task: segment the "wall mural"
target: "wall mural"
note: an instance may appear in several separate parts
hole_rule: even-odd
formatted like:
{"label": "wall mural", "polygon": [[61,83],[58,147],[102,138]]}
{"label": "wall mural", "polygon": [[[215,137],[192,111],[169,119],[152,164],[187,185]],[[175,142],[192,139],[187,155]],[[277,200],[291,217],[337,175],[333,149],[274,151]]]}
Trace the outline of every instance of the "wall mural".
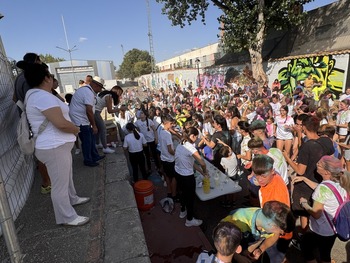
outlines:
{"label": "wall mural", "polygon": [[[276,69],[276,77],[278,72],[278,78],[281,83],[281,88],[285,94],[293,92],[295,90],[298,81],[304,81],[310,73],[315,81],[321,84],[313,89],[317,100],[318,96],[328,88],[337,96],[341,93],[345,79],[345,72],[339,64],[336,68],[336,59],[331,55],[327,56],[322,56],[307,58],[293,59],[289,61],[286,67]],[[189,71],[183,71],[179,70],[171,72],[157,73],[155,79],[156,86],[166,88],[172,86],[176,83],[182,87],[186,87],[191,81],[196,87],[209,88],[215,86],[221,88],[232,83],[237,76],[241,84],[252,81],[252,73],[248,65],[243,66],[217,67],[207,68],[198,76],[197,70]],[[144,75],[139,80],[139,84],[151,86],[151,75]]]}
{"label": "wall mural", "polygon": [[281,87],[284,93],[291,93],[294,91],[298,81],[304,81],[310,73],[314,81],[320,83],[320,87],[315,87],[313,90],[316,96],[315,98],[318,100],[318,96],[328,88],[329,89],[338,96],[342,91],[343,84],[344,78],[344,70],[336,67],[336,60],[330,55],[328,56],[321,56],[308,58],[292,59],[287,65],[287,67],[281,68],[278,73],[278,78],[281,83]]}

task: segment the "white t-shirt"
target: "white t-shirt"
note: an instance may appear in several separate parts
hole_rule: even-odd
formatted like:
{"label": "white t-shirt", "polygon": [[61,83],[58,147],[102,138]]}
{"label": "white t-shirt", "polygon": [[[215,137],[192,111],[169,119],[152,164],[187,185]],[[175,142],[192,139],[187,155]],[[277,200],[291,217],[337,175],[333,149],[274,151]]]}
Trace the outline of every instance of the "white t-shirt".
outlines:
{"label": "white t-shirt", "polygon": [[155,140],[155,136],[153,128],[155,128],[152,120],[148,119],[148,127],[147,124],[147,120],[143,121],[140,119],[135,122],[135,125],[139,130],[145,137],[147,142],[152,142]]}
{"label": "white t-shirt", "polygon": [[73,94],[72,100],[69,106],[69,113],[73,123],[77,126],[84,125],[90,125],[90,122],[87,116],[86,111],[86,105],[94,106],[93,107],[93,112],[96,101],[95,100],[96,95],[90,86],[84,86],[80,88]]}
{"label": "white t-shirt", "polygon": [[153,121],[155,125],[155,129],[156,128],[161,124],[161,117],[159,116],[154,116]]}
{"label": "white t-shirt", "polygon": [[[342,124],[349,123],[350,121],[350,110],[346,110],[338,113],[337,117],[336,124]],[[347,128],[339,128],[339,135],[345,136],[346,134],[347,136]]]}
{"label": "white t-shirt", "polygon": [[215,129],[213,128],[211,123],[210,122],[206,122],[204,123],[203,124],[203,130],[202,128],[203,133],[210,133],[208,134],[213,135],[215,131]]}
{"label": "white t-shirt", "polygon": [[96,97],[96,101],[95,110],[98,111],[102,111],[107,105],[106,99],[108,99],[106,98],[113,96],[110,94],[106,94],[106,95],[102,97],[102,98],[97,95]]}
{"label": "white t-shirt", "polygon": [[124,139],[123,148],[127,148],[130,153],[134,153],[143,151],[143,145],[148,143],[142,133],[138,133],[140,134],[140,136],[139,140],[136,139],[133,132],[128,134],[127,134]]}
{"label": "white t-shirt", "polygon": [[[329,187],[321,183],[315,189],[312,196],[313,200],[323,204],[324,206],[324,211],[327,212],[329,219],[332,221],[339,205],[335,195]],[[311,216],[310,217],[309,225],[311,230],[316,233],[323,236],[330,236],[335,235],[332,228],[323,212],[322,211],[320,219],[316,219]],[[342,188],[339,184],[329,180],[323,181],[332,184],[336,188],[344,201],[347,195],[346,190]]]}
{"label": "white t-shirt", "polygon": [[170,162],[174,162],[175,160],[175,156],[169,153],[168,149],[168,145],[170,145],[172,149],[174,149],[173,146],[172,136],[170,132],[163,129],[163,130],[160,131],[159,138],[159,142],[161,155],[160,157],[162,161]]}
{"label": "white t-shirt", "polygon": [[34,88],[36,89],[30,89],[26,94],[26,108],[28,120],[32,128],[33,133],[36,138],[35,147],[37,149],[53,149],[58,147],[68,142],[73,142],[76,140],[76,136],[71,133],[67,133],[63,132],[57,128],[49,121],[47,125],[43,132],[38,135],[38,131],[40,126],[46,118],[42,113],[44,111],[51,108],[60,107],[63,115],[66,120],[71,121],[69,114],[69,109],[67,105],[52,94],[44,90]]}
{"label": "white t-shirt", "polygon": [[232,155],[228,157],[224,158],[226,157],[221,158],[221,162],[220,163],[225,170],[228,176],[231,177],[235,176],[237,173],[237,160],[236,156],[232,151]]}
{"label": "white t-shirt", "polygon": [[197,150],[194,145],[188,142],[183,143],[185,144],[179,144],[176,149],[175,156],[175,171],[179,174],[183,176],[189,176],[193,174],[194,173],[193,168],[194,170],[194,157],[192,156]]}
{"label": "white t-shirt", "polygon": [[294,138],[292,131],[292,125],[294,125],[294,120],[293,118],[289,116],[285,117],[277,116],[275,119],[276,127],[277,125],[276,132],[276,138],[282,140],[290,140]]}
{"label": "white t-shirt", "polygon": [[276,117],[280,115],[280,113],[281,103],[279,102],[276,103],[270,102],[270,106],[271,106],[273,112],[273,116]]}
{"label": "white t-shirt", "polygon": [[[252,139],[251,138],[249,135],[245,135],[247,136],[244,136],[240,146],[241,146],[241,155],[245,155],[247,151],[248,152],[250,150],[248,146],[248,142]],[[245,165],[250,161],[242,159],[241,160],[242,164]]]}
{"label": "white t-shirt", "polygon": [[283,179],[286,185],[289,183],[288,172],[288,166],[282,153],[278,148],[270,148],[268,153],[266,154],[269,156],[273,159],[274,159],[274,163],[273,167],[277,173],[281,174],[280,175]]}

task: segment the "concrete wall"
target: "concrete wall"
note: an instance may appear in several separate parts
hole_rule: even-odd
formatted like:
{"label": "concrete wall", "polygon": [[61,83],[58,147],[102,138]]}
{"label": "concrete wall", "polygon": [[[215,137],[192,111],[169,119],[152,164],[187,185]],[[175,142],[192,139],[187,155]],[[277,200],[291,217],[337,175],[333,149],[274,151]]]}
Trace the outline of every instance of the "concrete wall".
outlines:
{"label": "concrete wall", "polygon": [[[183,67],[184,68],[196,68],[199,66],[200,68],[210,66],[215,63],[216,55],[220,52],[218,43],[215,43],[202,48],[194,49],[184,54],[156,63],[156,65],[161,71],[172,70]],[[199,64],[195,63],[196,59],[200,60]]]}
{"label": "concrete wall", "polygon": [[[343,54],[337,55],[318,56],[307,58],[294,59],[283,61],[271,61],[264,64],[264,68],[269,78],[270,85],[276,77],[282,83],[282,88],[285,92],[289,92],[295,89],[297,81],[303,81],[310,73],[316,81],[322,81],[323,85],[319,90],[320,93],[327,88],[337,94],[344,91],[345,87],[350,85],[347,81],[347,77],[349,68],[349,54]],[[234,68],[242,73],[244,69],[250,71],[249,66],[245,65],[234,65],[230,66],[219,66],[202,69],[200,69],[200,86],[208,88],[214,85],[221,87],[230,80],[230,69]],[[181,86],[187,86],[191,81],[194,86],[198,86],[198,72],[195,68],[188,70],[178,70],[158,73],[154,75],[155,86],[165,88],[171,85],[178,84]],[[152,87],[151,74],[141,76],[138,80],[139,85],[145,85]]]}
{"label": "concrete wall", "polygon": [[60,89],[59,93],[73,93],[75,89],[79,88],[78,83],[80,79],[85,80],[86,75],[98,76],[106,80],[115,80],[114,65],[112,61],[85,60],[72,60],[73,68],[72,71],[71,61],[66,61],[51,63],[48,64],[51,73],[55,75],[58,80],[60,85]]}

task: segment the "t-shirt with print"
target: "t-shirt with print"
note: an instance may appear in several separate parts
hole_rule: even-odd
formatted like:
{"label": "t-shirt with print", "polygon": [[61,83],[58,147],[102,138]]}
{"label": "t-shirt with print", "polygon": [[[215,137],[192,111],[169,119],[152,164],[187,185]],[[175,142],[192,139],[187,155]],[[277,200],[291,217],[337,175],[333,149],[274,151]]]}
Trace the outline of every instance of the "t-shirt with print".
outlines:
{"label": "t-shirt with print", "polygon": [[293,138],[292,127],[294,124],[294,120],[293,118],[289,116],[285,117],[277,116],[275,120],[277,126],[276,131],[276,137],[277,139],[286,140],[292,140]]}
{"label": "t-shirt with print", "polygon": [[96,103],[95,110],[98,111],[102,111],[107,105],[106,99],[109,97],[111,98],[113,96],[110,94],[106,94],[106,95],[102,97],[98,96],[96,96]]}
{"label": "t-shirt with print", "polygon": [[[342,188],[339,184],[329,180],[325,180],[317,186],[312,195],[313,200],[324,205],[324,210],[328,215],[330,220],[332,221],[339,206],[339,204],[336,197],[332,191],[329,187],[323,184],[325,182],[332,184],[337,190],[344,201],[347,196],[346,190]],[[311,230],[316,233],[323,236],[330,236],[334,235],[333,230],[323,212],[322,211],[320,219],[316,219],[310,216],[310,221],[309,225]]]}
{"label": "t-shirt with print", "polygon": [[[340,111],[337,116],[336,124],[345,124],[350,122],[350,110],[346,110],[344,111]],[[340,128],[339,129],[339,135],[340,135],[344,136],[347,135],[347,128],[342,128],[344,127]]]}
{"label": "t-shirt with print", "polygon": [[271,148],[267,151],[270,151],[266,154],[271,157],[274,161],[274,165],[273,166],[275,170],[283,179],[286,185],[289,183],[288,172],[288,166],[282,153],[278,148]]}
{"label": "t-shirt with print", "polygon": [[242,239],[241,243],[243,250],[247,249],[249,245],[257,241],[262,237],[267,238],[274,234],[267,233],[263,228],[259,231],[256,227],[256,219],[259,212],[261,212],[261,208],[253,207],[251,208],[240,208],[232,211],[230,215],[221,220],[225,222],[230,222],[237,226],[241,230],[242,234]]}

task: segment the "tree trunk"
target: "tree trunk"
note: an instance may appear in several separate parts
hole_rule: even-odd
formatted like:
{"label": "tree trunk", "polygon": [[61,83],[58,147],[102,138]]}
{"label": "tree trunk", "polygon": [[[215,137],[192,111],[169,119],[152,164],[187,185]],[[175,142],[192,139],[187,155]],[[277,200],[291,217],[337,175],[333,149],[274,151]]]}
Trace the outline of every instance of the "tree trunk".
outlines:
{"label": "tree trunk", "polygon": [[268,81],[268,78],[263,68],[262,52],[261,50],[257,50],[249,49],[250,56],[251,60],[251,64],[253,76],[257,83],[261,86],[266,82]]}
{"label": "tree trunk", "polygon": [[258,32],[256,36],[256,43],[252,44],[254,45],[249,48],[249,51],[251,60],[252,70],[253,76],[258,84],[261,88],[263,84],[268,81],[267,75],[266,74],[263,68],[262,50],[263,42],[264,44],[265,26],[265,20],[263,12],[264,8],[264,0],[259,0],[259,10],[257,27],[259,27]]}

